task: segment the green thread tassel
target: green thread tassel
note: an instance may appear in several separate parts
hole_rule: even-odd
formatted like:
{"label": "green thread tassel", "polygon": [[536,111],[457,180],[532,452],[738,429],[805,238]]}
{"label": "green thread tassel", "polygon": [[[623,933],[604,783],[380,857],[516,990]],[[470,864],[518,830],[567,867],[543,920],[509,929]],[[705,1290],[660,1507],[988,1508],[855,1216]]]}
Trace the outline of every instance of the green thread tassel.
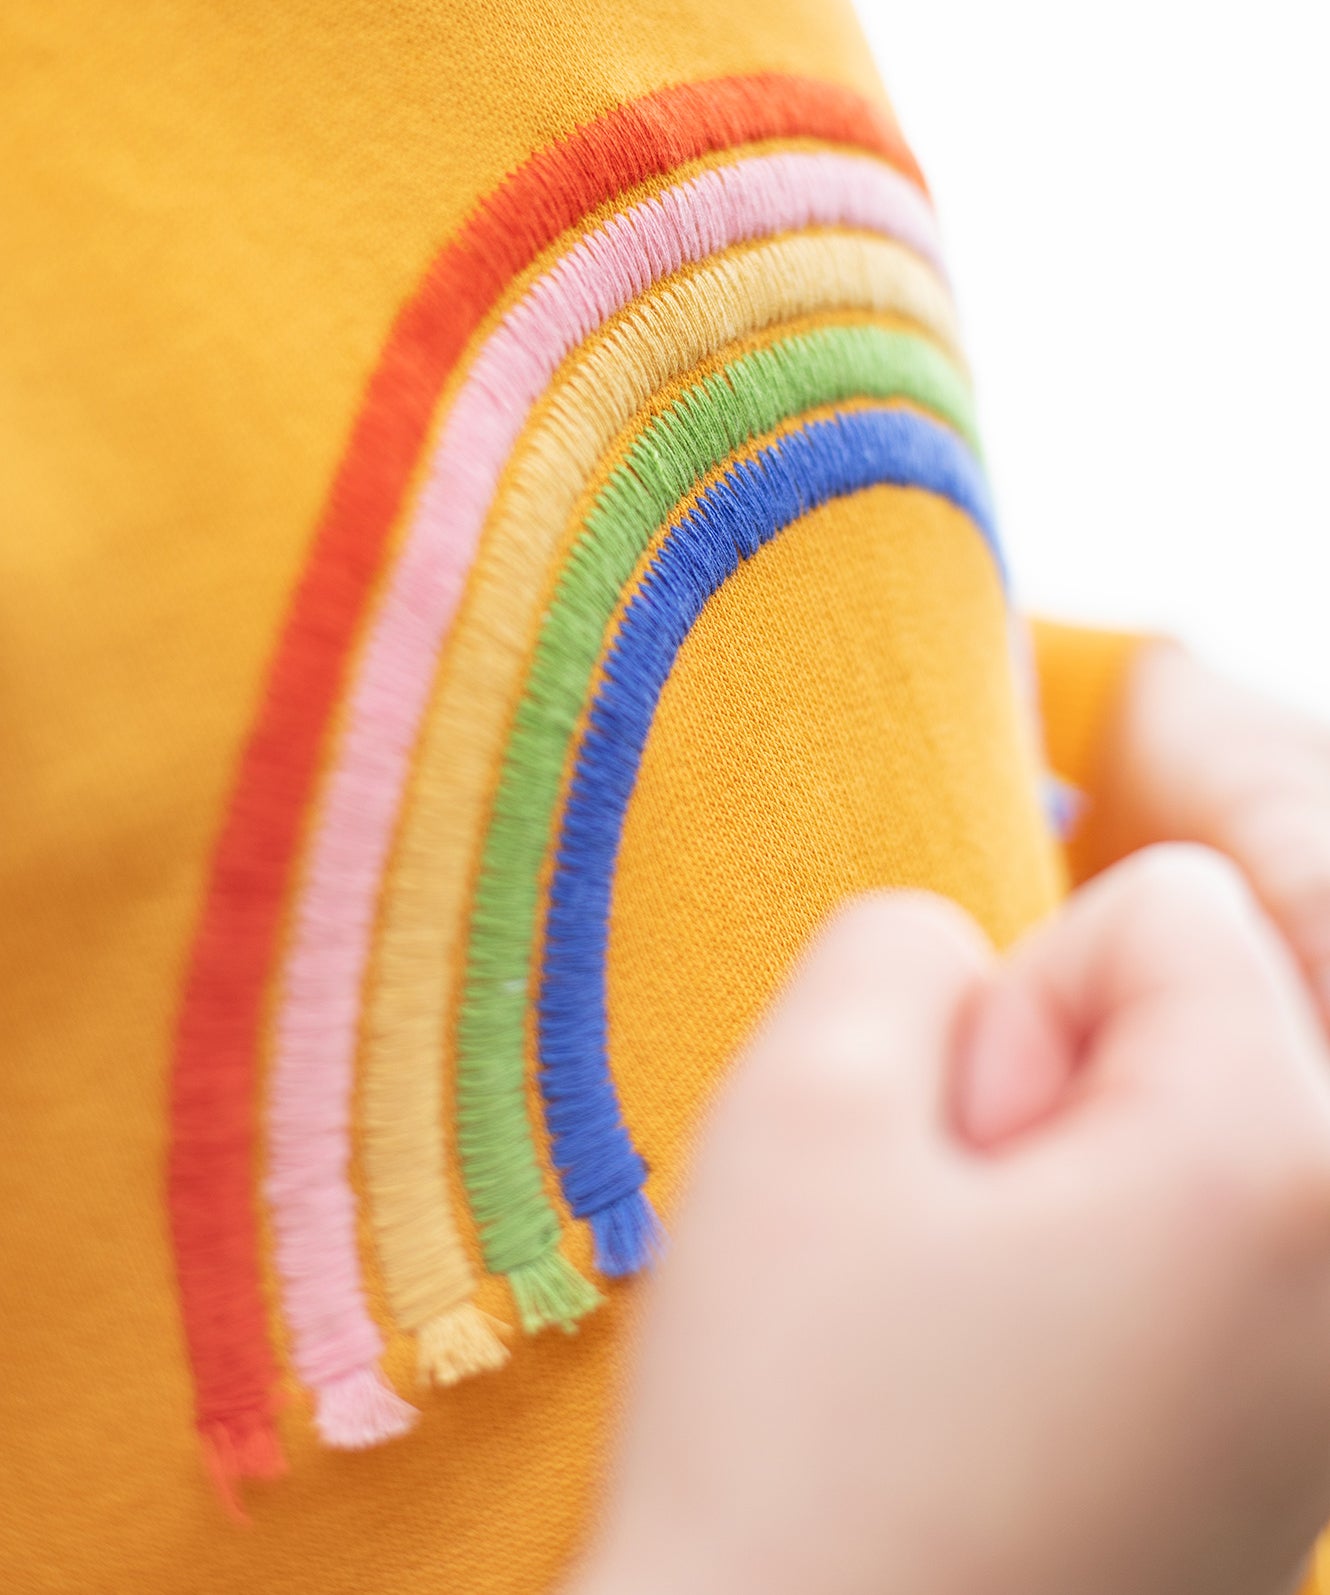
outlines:
{"label": "green thread tassel", "polygon": [[559,1326],[568,1334],[575,1331],[578,1322],[604,1300],[595,1287],[573,1268],[557,1250],[550,1250],[533,1261],[511,1269],[507,1274],[524,1331],[531,1335],[547,1327]]}

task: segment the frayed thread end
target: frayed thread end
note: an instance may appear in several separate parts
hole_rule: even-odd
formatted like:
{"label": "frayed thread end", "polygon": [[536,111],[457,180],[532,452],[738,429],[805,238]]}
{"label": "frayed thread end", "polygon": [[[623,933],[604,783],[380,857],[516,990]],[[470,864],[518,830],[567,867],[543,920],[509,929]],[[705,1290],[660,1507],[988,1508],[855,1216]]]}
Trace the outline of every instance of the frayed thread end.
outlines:
{"label": "frayed thread end", "polygon": [[315,1425],[322,1440],[332,1448],[356,1450],[368,1448],[405,1434],[413,1427],[418,1417],[417,1411],[390,1389],[376,1365],[354,1371],[317,1388]]}
{"label": "frayed thread end", "polygon": [[544,1328],[558,1325],[567,1333],[573,1333],[579,1320],[600,1304],[602,1298],[591,1283],[584,1278],[554,1249],[535,1260],[510,1270],[507,1275],[525,1332],[532,1335]]}
{"label": "frayed thread end", "polygon": [[234,1418],[210,1420],[199,1424],[199,1434],[207,1472],[224,1507],[236,1521],[247,1524],[250,1520],[244,1509],[237,1487],[244,1480],[271,1481],[286,1474],[286,1465],[275,1423],[269,1414],[244,1414]]}
{"label": "frayed thread end", "polygon": [[479,1310],[472,1302],[466,1302],[427,1321],[417,1332],[417,1366],[421,1382],[446,1387],[477,1374],[498,1369],[508,1361],[509,1352],[499,1335],[508,1327]]}
{"label": "frayed thread end", "polygon": [[596,1267],[604,1275],[615,1278],[630,1276],[641,1271],[657,1259],[664,1245],[664,1233],[654,1209],[643,1191],[637,1190],[587,1217],[594,1238]]}
{"label": "frayed thread end", "polygon": [[1050,772],[1045,772],[1041,780],[1041,797],[1045,815],[1055,837],[1062,842],[1070,841],[1087,807],[1087,798],[1083,792]]}

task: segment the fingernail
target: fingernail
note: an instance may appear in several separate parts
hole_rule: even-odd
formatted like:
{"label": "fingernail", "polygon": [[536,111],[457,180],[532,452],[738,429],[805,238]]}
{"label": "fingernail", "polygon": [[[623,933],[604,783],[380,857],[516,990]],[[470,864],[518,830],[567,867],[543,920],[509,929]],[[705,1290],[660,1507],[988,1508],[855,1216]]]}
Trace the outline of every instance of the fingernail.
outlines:
{"label": "fingernail", "polygon": [[1074,1062],[1067,1040],[1049,1012],[1025,989],[999,980],[976,998],[960,1050],[955,1101],[957,1126],[962,1136],[978,1148],[991,1149],[1032,1128],[1055,1109],[1073,1072]]}

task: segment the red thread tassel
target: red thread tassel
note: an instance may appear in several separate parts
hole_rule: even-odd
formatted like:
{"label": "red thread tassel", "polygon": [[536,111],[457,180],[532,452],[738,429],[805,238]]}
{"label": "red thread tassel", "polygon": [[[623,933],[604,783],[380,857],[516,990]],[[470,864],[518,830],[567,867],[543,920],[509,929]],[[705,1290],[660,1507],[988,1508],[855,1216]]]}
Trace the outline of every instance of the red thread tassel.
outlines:
{"label": "red thread tassel", "polygon": [[275,1480],[288,1471],[275,1424],[270,1417],[255,1415],[247,1419],[243,1417],[200,1423],[199,1434],[207,1471],[220,1498],[230,1515],[240,1523],[250,1522],[236,1486],[244,1480]]}

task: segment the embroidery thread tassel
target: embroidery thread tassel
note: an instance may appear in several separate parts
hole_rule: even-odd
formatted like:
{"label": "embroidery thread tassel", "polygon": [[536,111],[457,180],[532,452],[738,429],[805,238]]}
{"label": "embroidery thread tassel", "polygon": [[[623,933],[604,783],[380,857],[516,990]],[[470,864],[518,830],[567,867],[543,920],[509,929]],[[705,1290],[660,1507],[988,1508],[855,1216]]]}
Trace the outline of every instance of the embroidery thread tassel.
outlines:
{"label": "embroidery thread tassel", "polygon": [[333,1448],[355,1450],[367,1448],[406,1433],[414,1426],[419,1413],[389,1387],[376,1367],[358,1368],[341,1378],[317,1387],[315,1425],[323,1441]]}
{"label": "embroidery thread tassel", "polygon": [[614,1278],[630,1276],[643,1270],[658,1258],[664,1243],[664,1233],[654,1209],[643,1191],[637,1190],[598,1212],[587,1215],[594,1239],[596,1268],[604,1275]]}
{"label": "embroidery thread tassel", "polygon": [[509,1360],[509,1351],[500,1338],[500,1332],[506,1327],[470,1302],[466,1302],[427,1321],[417,1330],[417,1367],[421,1382],[448,1388],[469,1376],[501,1368]]}
{"label": "embroidery thread tassel", "polygon": [[199,1433],[207,1472],[226,1510],[238,1522],[246,1523],[250,1521],[242,1506],[236,1487],[243,1480],[272,1481],[285,1475],[287,1467],[275,1426],[270,1416],[262,1414],[249,1419],[241,1417],[208,1421],[199,1425]]}
{"label": "embroidery thread tassel", "polygon": [[1062,780],[1051,772],[1046,772],[1041,779],[1041,798],[1046,816],[1055,836],[1064,843],[1071,837],[1086,806],[1085,796],[1079,789]]}
{"label": "embroidery thread tassel", "polygon": [[531,1335],[547,1327],[559,1326],[566,1333],[573,1333],[580,1319],[593,1310],[603,1300],[595,1288],[570,1265],[557,1250],[551,1250],[531,1262],[514,1267],[507,1275],[518,1309],[524,1331]]}

